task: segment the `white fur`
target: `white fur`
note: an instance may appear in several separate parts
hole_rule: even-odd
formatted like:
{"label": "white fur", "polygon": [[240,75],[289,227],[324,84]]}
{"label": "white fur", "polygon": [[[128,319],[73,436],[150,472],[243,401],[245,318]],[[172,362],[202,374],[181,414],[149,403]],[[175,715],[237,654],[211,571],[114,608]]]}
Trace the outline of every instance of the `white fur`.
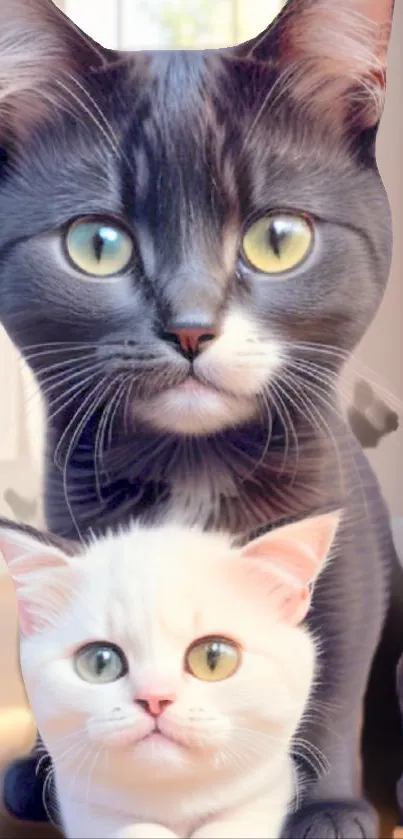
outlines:
{"label": "white fur", "polygon": [[198,356],[194,364],[194,371],[198,380],[167,390],[146,402],[136,400],[133,406],[134,417],[152,425],[156,430],[193,436],[217,433],[228,427],[233,427],[253,418],[259,410],[259,398],[282,364],[281,342],[275,338],[267,339],[258,325],[241,310],[229,311],[224,320],[220,336]]}
{"label": "white fur", "polygon": [[[239,550],[232,548],[226,536],[172,526],[153,530],[132,526],[128,531],[93,542],[81,557],[67,561],[75,583],[67,587],[64,607],[58,592],[53,610],[48,596],[44,601],[45,620],[40,631],[21,640],[21,662],[24,679],[38,726],[53,761],[63,824],[67,837],[156,837],[222,837],[228,839],[275,839],[279,834],[295,790],[290,744],[307,703],[315,668],[315,645],[305,629],[286,624],[264,598],[250,596],[225,571],[239,560]],[[183,672],[184,652],[194,639],[217,633],[238,639],[243,648],[243,661],[236,674],[224,682],[201,682]],[[113,641],[125,651],[131,669],[128,676],[114,683],[94,686],[79,679],[72,665],[72,650],[93,639]],[[137,742],[150,730],[151,718],[132,701],[137,689],[156,671],[165,684],[175,686],[176,702],[162,714],[161,726],[180,741]],[[30,593],[35,603],[34,588],[46,588],[49,572],[45,566],[31,574]]]}

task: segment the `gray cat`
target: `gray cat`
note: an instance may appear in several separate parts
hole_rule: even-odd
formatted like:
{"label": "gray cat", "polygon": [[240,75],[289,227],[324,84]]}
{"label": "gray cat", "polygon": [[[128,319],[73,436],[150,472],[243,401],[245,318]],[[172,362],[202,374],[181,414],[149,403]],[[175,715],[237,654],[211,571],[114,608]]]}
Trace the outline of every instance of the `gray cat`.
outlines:
{"label": "gray cat", "polygon": [[[375,141],[384,98],[386,57],[393,0],[291,0],[272,26],[253,42],[222,51],[123,54],[102,49],[70,24],[47,0],[2,0],[0,12],[0,135],[2,147],[0,182],[0,318],[34,371],[47,403],[46,515],[50,530],[70,539],[142,515],[150,520],[163,509],[173,508],[209,528],[224,526],[243,537],[293,519],[342,506],[348,508],[335,557],[315,590],[310,626],[322,642],[322,671],[316,690],[315,719],[306,719],[300,735],[322,752],[330,772],[317,777],[308,752],[300,757],[305,779],[298,810],[286,828],[286,837],[376,837],[375,813],[362,798],[357,766],[364,695],[388,609],[391,573],[395,560],[387,513],[375,478],[339,414],[335,389],[340,368],[370,323],[381,301],[390,266],[391,234],[389,207],[375,161]],[[35,757],[11,768],[5,782],[8,809],[23,818],[43,818],[41,778],[35,777]],[[384,663],[383,690],[394,683],[394,662],[399,646]]]}

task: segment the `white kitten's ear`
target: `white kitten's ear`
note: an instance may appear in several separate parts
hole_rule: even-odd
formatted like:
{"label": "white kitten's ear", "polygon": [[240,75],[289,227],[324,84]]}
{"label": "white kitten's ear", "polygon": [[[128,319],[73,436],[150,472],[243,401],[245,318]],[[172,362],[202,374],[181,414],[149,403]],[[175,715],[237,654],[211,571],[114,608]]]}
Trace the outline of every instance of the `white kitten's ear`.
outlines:
{"label": "white kitten's ear", "polygon": [[295,101],[307,109],[331,120],[334,129],[343,128],[343,118],[350,114],[362,130],[378,124],[383,109],[386,81],[387,59],[394,5],[394,0],[289,0],[274,23],[260,36],[241,48],[241,54],[259,61],[272,61],[283,74],[283,86]]}
{"label": "white kitten's ear", "polygon": [[280,611],[282,617],[292,624],[301,623],[309,609],[312,585],[324,567],[334,540],[341,516],[340,511],[303,520],[277,529],[251,542],[242,549],[241,556],[245,579],[250,581],[263,597],[270,600],[273,606]]}
{"label": "white kitten's ear", "polygon": [[[23,635],[29,637],[60,618],[62,610],[71,587],[72,577],[68,554],[54,544],[49,544],[46,537],[30,528],[0,521],[0,551],[8,567],[14,583],[18,605],[20,628]],[[70,547],[70,554],[74,551]]]}
{"label": "white kitten's ear", "polygon": [[87,72],[106,63],[108,51],[99,46],[82,32],[49,0],[1,0],[0,5],[0,141],[4,142],[8,137],[16,135],[18,139],[26,139],[33,125],[52,112],[53,107],[67,98],[62,89],[70,77],[82,73],[84,67]]}

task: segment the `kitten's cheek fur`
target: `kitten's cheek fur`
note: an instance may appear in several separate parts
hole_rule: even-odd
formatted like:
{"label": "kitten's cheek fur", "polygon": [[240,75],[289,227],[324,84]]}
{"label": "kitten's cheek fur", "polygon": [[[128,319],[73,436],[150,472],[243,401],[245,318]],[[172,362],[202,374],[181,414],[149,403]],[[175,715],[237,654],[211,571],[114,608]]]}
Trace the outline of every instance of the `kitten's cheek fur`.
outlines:
{"label": "kitten's cheek fur", "polygon": [[217,433],[226,428],[241,424],[253,418],[258,410],[257,401],[251,398],[240,398],[210,390],[207,387],[198,391],[182,391],[178,388],[167,391],[146,402],[136,401],[133,407],[133,418],[147,424],[160,431],[180,434],[186,436],[197,436]]}

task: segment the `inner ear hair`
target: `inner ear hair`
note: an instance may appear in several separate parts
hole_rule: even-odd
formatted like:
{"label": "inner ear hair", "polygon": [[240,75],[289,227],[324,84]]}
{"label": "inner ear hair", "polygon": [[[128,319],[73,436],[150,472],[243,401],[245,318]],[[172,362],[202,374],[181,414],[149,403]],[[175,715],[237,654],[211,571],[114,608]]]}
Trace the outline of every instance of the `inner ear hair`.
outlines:
{"label": "inner ear hair", "polygon": [[261,36],[234,50],[245,59],[271,64],[281,76],[274,101],[285,99],[319,120],[334,133],[345,133],[346,121],[360,133],[377,127],[382,114],[385,96],[387,57],[393,12],[393,0],[289,0],[276,19]]}
{"label": "inner ear hair", "polygon": [[32,129],[43,120],[53,115],[57,109],[65,110],[73,107],[75,91],[73,84],[72,97],[65,93],[72,79],[84,78],[90,73],[107,65],[113,52],[99,45],[83,32],[50,0],[0,0],[0,142],[12,148],[29,141]]}

